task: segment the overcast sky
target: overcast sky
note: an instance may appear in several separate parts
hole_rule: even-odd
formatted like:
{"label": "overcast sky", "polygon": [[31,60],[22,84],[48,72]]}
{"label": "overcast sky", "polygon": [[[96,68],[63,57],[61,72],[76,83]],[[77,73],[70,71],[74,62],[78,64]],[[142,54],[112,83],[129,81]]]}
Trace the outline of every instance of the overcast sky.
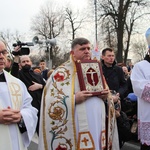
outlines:
{"label": "overcast sky", "polygon": [[[41,7],[51,0],[0,0],[0,31],[4,31],[8,29],[10,30],[10,33],[15,32],[16,30],[20,33],[18,34],[26,34],[26,36],[28,35],[30,28],[31,24],[31,20],[35,15],[39,13]],[[69,4],[73,6],[74,9],[80,9],[82,8],[84,12],[86,12],[88,0],[54,0],[52,1],[57,2],[57,4],[62,6],[63,5]],[[150,26],[150,20],[148,15],[144,20],[142,24],[139,23],[139,29],[137,30],[141,31],[142,30],[144,34],[145,32]],[[93,6],[94,4],[94,0],[93,1]],[[88,31],[89,32],[92,30]],[[93,31],[94,33],[94,30]]]}
{"label": "overcast sky", "polygon": [[[31,18],[35,16],[39,11],[41,6],[45,4],[48,0],[0,0],[0,20],[0,31],[2,31],[8,29],[12,32],[16,31],[16,30],[20,32],[18,33],[24,33],[28,32],[30,28]],[[67,2],[73,4],[71,5],[75,5],[78,7],[83,6],[86,0],[56,0],[54,1],[58,1],[59,6],[60,4],[62,5]]]}

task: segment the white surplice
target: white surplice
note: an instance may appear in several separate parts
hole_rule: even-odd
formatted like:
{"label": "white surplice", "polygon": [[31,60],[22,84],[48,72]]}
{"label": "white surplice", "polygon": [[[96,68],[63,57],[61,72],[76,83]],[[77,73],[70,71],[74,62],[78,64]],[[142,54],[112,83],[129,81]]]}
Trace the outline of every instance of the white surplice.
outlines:
{"label": "white surplice", "polygon": [[133,89],[135,94],[138,98],[138,137],[143,145],[145,142],[145,144],[150,145],[150,63],[146,60],[142,60],[144,61],[139,62],[136,64],[134,66],[131,73],[131,78]]}
{"label": "white surplice", "polygon": [[[31,104],[32,99],[27,90],[26,87],[23,82],[16,78],[12,76],[8,73],[5,71],[4,70],[5,79],[6,77],[6,82],[0,82],[0,109],[5,109],[8,107],[12,108],[13,109],[19,109],[24,120],[26,127],[27,131],[22,134],[20,132],[17,124],[6,125],[0,124],[0,149],[5,150],[3,149],[10,150],[27,150],[27,146],[28,147],[33,136],[34,135],[37,122],[37,109],[33,108]],[[15,102],[14,95],[16,95],[16,100]],[[17,93],[17,94],[15,93],[16,91]]]}

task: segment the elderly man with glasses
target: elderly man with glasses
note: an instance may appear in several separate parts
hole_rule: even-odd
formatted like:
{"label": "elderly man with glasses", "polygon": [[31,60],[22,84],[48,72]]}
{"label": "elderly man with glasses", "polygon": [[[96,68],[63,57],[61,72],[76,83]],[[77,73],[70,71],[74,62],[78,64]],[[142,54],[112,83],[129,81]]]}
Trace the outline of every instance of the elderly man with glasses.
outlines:
{"label": "elderly man with glasses", "polygon": [[0,134],[0,149],[2,150],[6,149],[7,150],[27,150],[27,146],[28,147],[33,136],[36,128],[37,120],[37,109],[33,108],[31,104],[32,99],[28,92],[27,91],[26,87],[23,82],[9,74],[8,72],[4,70],[5,66],[7,62],[7,52],[5,44],[1,41],[0,42]]}

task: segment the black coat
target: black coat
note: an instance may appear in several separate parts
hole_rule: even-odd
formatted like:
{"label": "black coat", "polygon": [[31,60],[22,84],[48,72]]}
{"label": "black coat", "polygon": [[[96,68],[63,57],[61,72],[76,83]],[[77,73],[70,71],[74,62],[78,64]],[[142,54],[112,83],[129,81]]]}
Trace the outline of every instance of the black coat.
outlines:
{"label": "black coat", "polygon": [[[43,89],[45,85],[46,84],[44,80],[43,81],[43,77],[39,74],[32,71],[34,70],[31,69],[27,71],[28,70],[22,70],[24,69],[19,70],[19,66],[18,63],[13,63],[11,70],[11,74],[16,77],[20,79],[26,86],[28,91],[33,99],[31,103],[33,107],[35,107],[38,111],[38,120],[36,130],[38,135],[39,133],[39,128],[40,116],[40,112],[41,102]],[[30,86],[34,83],[32,82],[35,82],[43,85],[43,88],[41,89],[39,89],[34,91],[30,91],[28,90],[29,86]]]}
{"label": "black coat", "polygon": [[120,94],[120,98],[122,99],[126,96],[127,90],[127,85],[126,80],[125,80],[123,71],[121,67],[117,66],[115,62],[113,63],[112,67],[107,67],[102,60],[102,67],[103,73],[107,83],[110,90],[114,90],[118,93]]}
{"label": "black coat", "polygon": [[[21,70],[23,69],[19,70],[19,66],[18,63],[13,63],[12,67],[11,72],[12,75],[18,78],[26,85],[27,89],[30,87],[28,86],[30,86],[34,83],[31,81],[35,81],[34,82],[44,85],[43,86],[44,89],[45,84],[46,84],[41,75],[37,73],[33,72],[33,70],[27,71]],[[32,105],[33,106],[39,110],[40,111],[41,100],[42,96],[43,89],[37,89],[39,90],[34,91],[30,91],[28,90],[28,91],[32,97],[33,98]]]}

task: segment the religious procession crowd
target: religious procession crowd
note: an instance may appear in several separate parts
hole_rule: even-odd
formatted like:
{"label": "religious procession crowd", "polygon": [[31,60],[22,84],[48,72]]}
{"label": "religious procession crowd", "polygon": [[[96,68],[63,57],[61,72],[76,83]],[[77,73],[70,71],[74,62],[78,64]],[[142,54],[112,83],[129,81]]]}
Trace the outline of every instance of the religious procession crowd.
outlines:
{"label": "religious procession crowd", "polygon": [[[0,125],[0,150],[27,150],[28,147],[35,133],[38,135],[38,150],[118,150],[122,148],[124,143],[130,140],[133,138],[132,125],[125,111],[126,109],[126,99],[131,92],[138,101],[138,114],[136,110],[135,117],[138,121],[136,131],[137,134],[141,144],[141,150],[150,150],[150,117],[149,113],[150,97],[149,91],[150,85],[150,77],[149,64],[150,60],[149,53],[150,47],[144,59],[133,66],[131,62],[127,65],[121,64],[117,64],[115,60],[115,51],[111,48],[106,48],[102,50],[100,61],[91,59],[91,45],[89,40],[81,37],[82,38],[76,38],[72,41],[71,46],[70,56],[69,60],[58,67],[50,70],[46,66],[46,61],[40,60],[38,68],[32,68],[32,63],[29,55],[19,55],[20,46],[14,48],[15,53],[13,63],[8,55],[8,51],[4,42],[0,40]],[[145,36],[149,38],[150,28]]]}

